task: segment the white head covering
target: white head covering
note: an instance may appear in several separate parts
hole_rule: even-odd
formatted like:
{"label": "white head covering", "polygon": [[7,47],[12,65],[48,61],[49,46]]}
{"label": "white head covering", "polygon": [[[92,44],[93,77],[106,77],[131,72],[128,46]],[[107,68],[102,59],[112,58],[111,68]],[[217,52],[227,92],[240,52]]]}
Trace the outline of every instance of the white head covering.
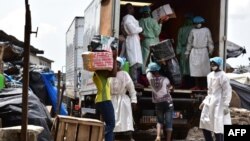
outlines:
{"label": "white head covering", "polygon": [[125,63],[125,58],[117,57],[116,61],[117,59],[118,63],[119,61],[121,65],[120,68],[124,68],[123,67]]}

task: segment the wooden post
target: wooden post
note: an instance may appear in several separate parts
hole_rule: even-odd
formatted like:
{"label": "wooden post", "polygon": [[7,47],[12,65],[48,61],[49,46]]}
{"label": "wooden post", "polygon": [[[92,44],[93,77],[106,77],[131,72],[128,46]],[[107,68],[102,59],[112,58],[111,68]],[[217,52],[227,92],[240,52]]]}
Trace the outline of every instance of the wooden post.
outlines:
{"label": "wooden post", "polygon": [[4,62],[3,61],[3,57],[5,48],[4,44],[3,46],[0,46],[0,73],[3,73],[4,71],[3,66]]}
{"label": "wooden post", "polygon": [[102,0],[101,3],[101,11],[100,15],[101,19],[100,20],[100,34],[103,35],[107,36],[111,36],[113,35],[112,26],[112,22],[113,14],[112,16],[113,6],[113,1],[115,0]]}
{"label": "wooden post", "polygon": [[23,85],[22,92],[23,90],[22,99],[22,120],[21,137],[21,141],[27,141],[27,134],[28,116],[28,97],[29,79],[29,61],[30,51],[30,43],[31,25],[31,16],[29,7],[28,0],[25,0],[26,13],[25,18],[25,29],[24,46],[24,58],[23,75]]}
{"label": "wooden post", "polygon": [[58,81],[57,86],[57,102],[56,106],[57,104],[56,109],[56,115],[55,116],[59,115],[60,113],[60,99],[61,95],[60,97],[61,82],[61,73],[62,72],[58,71],[57,78]]}

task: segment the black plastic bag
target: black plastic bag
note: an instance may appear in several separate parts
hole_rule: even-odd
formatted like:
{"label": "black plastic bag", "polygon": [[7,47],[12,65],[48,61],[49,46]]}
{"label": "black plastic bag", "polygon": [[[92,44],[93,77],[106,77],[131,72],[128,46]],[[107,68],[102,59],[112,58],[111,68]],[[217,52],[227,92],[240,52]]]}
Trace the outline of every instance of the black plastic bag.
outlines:
{"label": "black plastic bag", "polygon": [[94,36],[91,41],[90,44],[89,46],[88,44],[88,51],[95,51],[110,50],[114,50],[118,48],[118,39],[114,37],[105,36],[101,35],[94,35]]}
{"label": "black plastic bag", "polygon": [[[17,126],[21,125],[22,119],[21,121],[22,115],[22,88],[10,88],[8,89],[4,89],[0,94],[0,118],[2,119],[3,127],[6,127]],[[41,103],[38,97],[31,91],[29,91],[28,100],[28,124],[40,126],[44,128],[44,129],[38,136],[38,141],[53,141],[52,136],[50,131],[52,124],[52,120],[48,111],[45,106]]]}
{"label": "black plastic bag", "polygon": [[179,64],[177,58],[173,58],[165,61],[165,65],[162,64],[161,66],[161,70],[160,71],[161,75],[168,77],[172,85],[173,84],[174,86],[178,86],[177,87],[181,85],[182,80]]}

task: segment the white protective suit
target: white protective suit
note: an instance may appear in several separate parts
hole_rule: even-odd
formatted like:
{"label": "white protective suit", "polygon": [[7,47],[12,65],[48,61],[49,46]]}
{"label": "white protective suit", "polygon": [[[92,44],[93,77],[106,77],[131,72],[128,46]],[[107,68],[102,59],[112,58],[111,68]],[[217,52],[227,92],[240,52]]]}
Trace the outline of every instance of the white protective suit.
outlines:
{"label": "white protective suit", "polygon": [[140,38],[138,34],[141,32],[142,32],[142,28],[139,26],[139,22],[135,19],[133,15],[127,14],[127,15],[123,17],[122,24],[122,25],[124,29],[127,34],[125,43],[127,58],[130,64],[130,66],[132,66],[137,63],[142,64],[143,64],[142,55],[141,47],[140,42]]}
{"label": "white protective suit", "polygon": [[203,101],[204,105],[201,114],[199,128],[204,129],[211,131],[215,133],[224,133],[224,125],[230,125],[231,121],[230,112],[228,114],[224,115],[224,106],[229,106],[230,100],[231,102],[232,93],[232,89],[230,84],[230,80],[227,77],[224,71],[215,72],[214,71],[210,73],[209,73],[207,77],[208,87],[208,94],[204,100]]}
{"label": "white protective suit", "polygon": [[185,54],[188,55],[189,55],[190,75],[193,77],[203,77],[207,76],[210,71],[210,65],[209,58],[209,54],[212,54],[214,47],[210,31],[208,28],[204,27],[202,28],[193,28],[190,32],[188,39],[187,46]]}
{"label": "white protective suit", "polygon": [[[114,108],[115,116],[115,123],[116,123],[115,127],[114,132],[121,132],[130,131],[134,131],[133,122],[132,110],[131,103],[137,103],[137,100],[135,88],[132,80],[127,72],[123,71],[118,71],[116,77],[112,77],[110,82],[111,84],[111,95],[112,103]],[[125,93],[128,91],[129,92],[129,96]]]}

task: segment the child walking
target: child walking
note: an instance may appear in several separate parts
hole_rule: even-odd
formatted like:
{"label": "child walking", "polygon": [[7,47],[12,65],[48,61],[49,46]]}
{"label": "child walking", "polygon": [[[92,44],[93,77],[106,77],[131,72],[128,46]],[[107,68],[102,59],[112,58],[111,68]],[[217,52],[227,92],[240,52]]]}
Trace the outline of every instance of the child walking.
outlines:
{"label": "child walking", "polygon": [[159,71],[161,67],[156,63],[155,62],[151,62],[148,66],[147,71],[146,69],[147,78],[152,88],[152,102],[155,103],[155,107],[157,119],[157,126],[156,124],[157,132],[157,136],[155,140],[156,141],[160,141],[161,139],[161,135],[160,137],[161,132],[161,128],[163,128],[163,129],[166,134],[166,141],[171,141],[173,118],[173,116],[172,118],[174,107],[171,95],[170,94],[170,90],[174,87],[172,87],[168,78],[161,75],[160,75]]}

